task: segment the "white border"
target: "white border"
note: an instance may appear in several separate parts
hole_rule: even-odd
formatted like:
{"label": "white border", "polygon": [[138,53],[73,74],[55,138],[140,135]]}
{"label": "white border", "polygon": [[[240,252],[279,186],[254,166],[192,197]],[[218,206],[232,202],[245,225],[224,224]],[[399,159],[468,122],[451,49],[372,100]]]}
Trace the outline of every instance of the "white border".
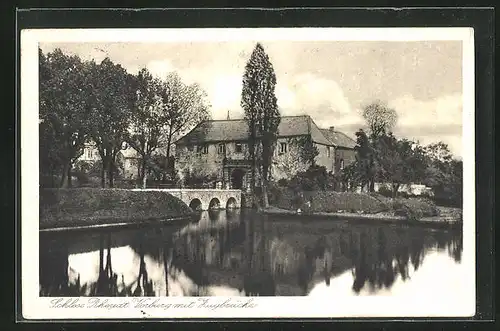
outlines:
{"label": "white border", "polygon": [[[39,245],[38,228],[38,135],[38,42],[164,42],[276,40],[301,41],[405,41],[456,40],[463,41],[463,108],[464,214],[464,247],[462,264],[467,264],[470,284],[463,302],[451,310],[447,307],[429,310],[425,302],[410,302],[388,297],[358,297],[336,303],[334,297],[326,301],[309,297],[285,297],[255,298],[257,308],[204,310],[200,309],[147,309],[148,317],[165,318],[203,318],[244,317],[248,318],[347,317],[444,317],[473,316],[475,312],[475,192],[474,93],[474,34],[472,28],[266,28],[246,29],[50,29],[22,30],[21,36],[21,199],[23,208],[21,212],[22,260],[22,315],[28,319],[84,319],[115,318],[145,318],[138,309],[60,309],[48,308],[51,298],[38,298],[38,249]],[[162,298],[163,302],[189,302],[193,298]],[[226,298],[218,297],[210,299],[221,303]],[[115,303],[125,299],[111,298]]]}

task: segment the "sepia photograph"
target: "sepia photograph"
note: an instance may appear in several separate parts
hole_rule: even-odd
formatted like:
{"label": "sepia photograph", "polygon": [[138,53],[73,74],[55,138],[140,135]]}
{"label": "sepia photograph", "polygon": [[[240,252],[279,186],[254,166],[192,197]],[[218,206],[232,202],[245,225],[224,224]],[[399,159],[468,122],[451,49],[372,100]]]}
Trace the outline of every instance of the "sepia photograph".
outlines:
{"label": "sepia photograph", "polygon": [[34,202],[22,210],[23,314],[26,318],[221,317],[308,317],[473,316],[475,312],[474,71],[473,29],[464,28],[278,28],[228,29],[85,29],[23,30],[21,35],[22,153],[30,162],[22,162],[22,198]]}

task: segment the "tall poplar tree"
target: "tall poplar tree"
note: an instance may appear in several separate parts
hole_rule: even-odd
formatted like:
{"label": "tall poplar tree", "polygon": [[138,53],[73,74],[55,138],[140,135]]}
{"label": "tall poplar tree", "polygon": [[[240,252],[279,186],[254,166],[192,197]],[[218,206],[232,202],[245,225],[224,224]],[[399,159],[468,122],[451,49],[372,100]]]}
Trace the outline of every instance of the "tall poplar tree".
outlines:
{"label": "tall poplar tree", "polygon": [[245,116],[248,126],[250,139],[249,144],[249,153],[252,163],[252,170],[251,187],[253,192],[255,188],[256,176],[256,170],[259,171],[263,196],[263,203],[266,208],[268,204],[267,188],[270,175],[270,171],[272,163],[272,158],[278,133],[278,127],[281,119],[275,94],[276,76],[272,65],[261,44],[257,43],[246,65],[243,79],[243,83],[241,105],[244,110]]}

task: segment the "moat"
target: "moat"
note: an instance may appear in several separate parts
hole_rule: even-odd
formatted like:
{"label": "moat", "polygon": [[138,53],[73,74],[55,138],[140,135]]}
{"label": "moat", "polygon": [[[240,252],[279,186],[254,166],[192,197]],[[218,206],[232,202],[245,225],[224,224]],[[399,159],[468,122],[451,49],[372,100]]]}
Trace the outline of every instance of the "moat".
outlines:
{"label": "moat", "polygon": [[454,289],[465,284],[462,261],[463,242],[461,230],[437,230],[399,225],[377,224],[370,225],[342,222],[275,219],[244,210],[226,211],[204,211],[190,222],[174,225],[150,226],[137,229],[114,229],[40,233],[40,296],[312,296],[329,296],[386,295],[408,297],[416,294],[434,296],[452,296]]}

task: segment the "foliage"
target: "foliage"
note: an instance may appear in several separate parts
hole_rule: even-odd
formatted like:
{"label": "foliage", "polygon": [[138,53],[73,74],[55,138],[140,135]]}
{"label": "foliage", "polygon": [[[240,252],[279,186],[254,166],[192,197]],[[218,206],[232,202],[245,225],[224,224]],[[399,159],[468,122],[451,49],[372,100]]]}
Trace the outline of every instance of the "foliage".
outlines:
{"label": "foliage", "polygon": [[244,111],[250,134],[249,153],[253,164],[252,169],[252,178],[251,189],[255,190],[255,167],[259,171],[262,182],[264,205],[268,206],[266,187],[268,183],[273,154],[278,132],[277,131],[281,119],[275,94],[276,76],[272,65],[261,44],[257,43],[245,67],[245,72],[243,78],[243,83],[241,105]]}
{"label": "foliage", "polygon": [[378,190],[377,192],[384,197],[385,197],[389,198],[394,196],[394,195],[393,191],[384,185],[382,185]]}
{"label": "foliage", "polygon": [[287,152],[275,158],[273,162],[275,169],[279,171],[288,178],[293,176],[300,172],[305,172],[314,162],[314,158],[318,155],[318,151],[309,137],[303,137],[299,138],[292,138],[288,140],[290,147]]}
{"label": "foliage", "polygon": [[207,100],[207,93],[197,84],[186,85],[177,73],[170,73],[165,80],[161,81],[159,92],[161,111],[164,116],[164,121],[163,126],[164,134],[166,157],[170,157],[171,146],[175,138],[185,133],[193,128],[197,124],[210,118],[209,112],[210,106]]}
{"label": "foliage", "polygon": [[442,142],[427,145],[424,149],[427,159],[427,167],[425,177],[424,184],[432,188],[434,192],[434,200],[457,206],[462,206],[463,182],[463,161],[453,159],[452,155],[447,145]]}
{"label": "foliage", "polygon": [[202,174],[195,171],[191,172],[186,170],[182,177],[183,183],[186,187],[201,188],[211,188],[215,187],[215,183],[218,178],[217,174]]}
{"label": "foliage", "polygon": [[409,199],[394,199],[392,202],[392,207],[394,215],[399,216],[404,216],[407,220],[412,221],[417,221],[424,217],[429,217],[438,216],[439,212],[435,204],[428,200],[422,199],[411,198]]}
{"label": "foliage", "polygon": [[89,73],[88,66],[76,56],[70,56],[63,54],[61,50],[57,49],[45,56],[39,48],[39,62],[40,66],[39,75],[40,93],[39,91],[40,107],[39,119],[40,123],[40,172],[54,176],[57,172],[61,173],[61,181],[59,185],[64,187],[71,185],[71,177],[70,172],[72,165],[82,153],[84,144],[87,140],[92,121],[91,107],[89,102],[91,90],[88,86]]}
{"label": "foliage", "polygon": [[364,107],[362,115],[366,122],[370,130],[370,135],[376,137],[384,134],[389,132],[393,129],[396,124],[397,120],[397,114],[395,110],[387,107],[387,106],[379,100]]}
{"label": "foliage", "polygon": [[313,142],[311,136],[307,134],[307,136],[298,137],[291,139],[292,144],[296,146],[299,152],[299,158],[302,162],[308,166],[313,166],[315,163],[315,158],[319,155],[319,151]]}
{"label": "foliage", "polygon": [[154,79],[147,69],[141,69],[136,78],[136,98],[134,107],[131,116],[131,123],[129,132],[126,138],[127,143],[138,153],[140,160],[138,179],[145,189],[146,183],[146,167],[153,153],[161,144],[162,132],[162,126],[165,119],[161,110],[158,94],[160,84],[158,79]]}
{"label": "foliage", "polygon": [[291,189],[297,191],[309,191],[326,190],[333,189],[333,175],[329,174],[324,166],[312,165],[305,171],[300,172],[290,179],[288,186]]}
{"label": "foliage", "polygon": [[92,60],[89,64],[91,72],[88,84],[93,92],[89,98],[92,109],[92,115],[91,138],[95,143],[102,161],[102,177],[101,181],[102,187],[113,187],[114,174],[116,158],[128,136],[128,130],[130,126],[130,117],[129,115],[134,107],[136,82],[132,75],[128,74],[122,66],[114,64],[109,58],[105,58],[99,65]]}
{"label": "foliage", "polygon": [[[188,85],[183,83],[178,75],[174,73],[169,74],[165,80],[156,79],[144,68],[135,76],[126,72],[124,68],[105,58],[100,64],[93,61],[82,61],[79,57],[66,55],[59,49],[45,55],[39,48],[40,73],[40,170],[41,178],[49,178],[48,184],[52,187],[71,185],[71,170],[76,160],[82,155],[84,144],[91,141],[95,143],[101,159],[101,186],[113,187],[119,168],[116,162],[125,141],[138,153],[142,166],[138,167],[140,179],[145,178],[146,170],[157,173],[158,168],[152,159],[157,150],[164,148],[168,159],[170,159],[170,149],[175,138],[203,120],[208,119],[208,105],[205,92],[196,84]],[[54,178],[61,178],[61,182],[56,185]]]}
{"label": "foliage", "polygon": [[291,189],[281,189],[278,200],[273,205],[279,208],[290,210],[304,209],[306,201],[311,203],[308,209],[312,212],[334,212],[377,213],[390,210],[390,206],[383,201],[365,193],[343,192],[337,192],[329,190],[323,191],[295,191]]}
{"label": "foliage", "polygon": [[375,148],[377,152],[375,157],[375,161],[377,166],[376,171],[376,180],[385,183],[391,183],[392,187],[392,192],[397,195],[400,185],[420,182],[424,179],[426,168],[425,156],[422,148],[418,146],[411,141],[404,139],[399,140],[390,133],[380,136],[376,141]]}

